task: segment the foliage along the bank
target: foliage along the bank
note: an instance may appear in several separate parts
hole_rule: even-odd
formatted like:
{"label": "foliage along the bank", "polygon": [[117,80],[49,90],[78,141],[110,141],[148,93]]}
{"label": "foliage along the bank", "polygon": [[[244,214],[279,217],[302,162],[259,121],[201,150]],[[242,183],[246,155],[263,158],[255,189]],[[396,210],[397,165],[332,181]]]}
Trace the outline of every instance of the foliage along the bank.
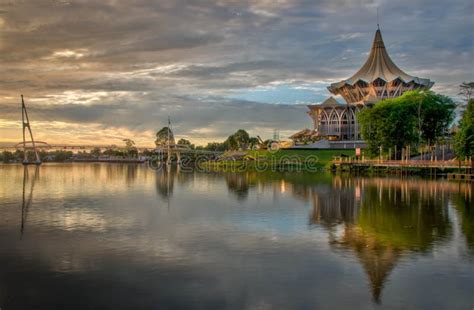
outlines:
{"label": "foliage along the bank", "polygon": [[470,158],[474,157],[474,99],[470,99],[468,103],[466,108],[463,113],[459,125],[459,130],[455,136],[455,150],[457,155],[459,159],[463,159]]}
{"label": "foliage along the bank", "polygon": [[410,91],[397,98],[385,99],[377,103],[372,107],[363,109],[358,114],[358,119],[361,129],[362,136],[368,145],[368,151],[373,155],[378,154],[380,147],[387,149],[395,147],[400,151],[404,147],[409,145],[422,144],[433,145],[445,136],[454,118],[455,103],[448,97],[429,91]]}
{"label": "foliage along the bank", "polygon": [[157,147],[166,145],[168,143],[168,139],[173,142],[170,143],[174,144],[174,136],[172,130],[168,127],[166,126],[164,127],[156,133],[156,137],[155,144]]}

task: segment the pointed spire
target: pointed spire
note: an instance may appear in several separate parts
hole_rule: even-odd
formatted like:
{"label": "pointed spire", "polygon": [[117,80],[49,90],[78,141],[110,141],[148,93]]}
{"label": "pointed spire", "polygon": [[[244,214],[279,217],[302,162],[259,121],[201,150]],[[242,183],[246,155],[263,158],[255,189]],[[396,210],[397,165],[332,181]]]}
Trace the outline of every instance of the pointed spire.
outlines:
{"label": "pointed spire", "polygon": [[[330,92],[336,95],[342,95],[346,102],[351,103],[363,103],[377,101],[384,98],[400,96],[402,92],[410,89],[417,88],[427,89],[431,88],[434,83],[428,79],[421,78],[409,75],[403,71],[393,62],[388,53],[385,47],[380,28],[378,24],[373,41],[371,50],[364,65],[353,75],[349,78],[336,83],[331,84],[328,88]],[[380,79],[386,83],[392,83],[394,81],[399,80],[404,83],[398,92],[390,92],[376,89],[377,85],[372,84]],[[360,81],[362,82],[362,86],[355,86]],[[369,95],[374,96],[375,100],[372,100]],[[369,91],[373,91],[372,95]],[[399,82],[394,82],[396,84]]]}
{"label": "pointed spire", "polygon": [[377,29],[380,30],[379,21],[379,9],[377,6]]}
{"label": "pointed spire", "polygon": [[380,29],[377,29],[372,46],[372,50],[374,48],[385,48],[383,40]]}
{"label": "pointed spire", "polygon": [[379,78],[387,82],[399,79],[406,83],[413,81],[422,81],[428,88],[432,85],[428,79],[421,79],[412,76],[406,73],[396,66],[388,54],[383,41],[380,29],[376,29],[371,51],[364,65],[360,68],[358,72],[348,79],[337,83],[331,84],[330,89],[335,89],[346,84],[354,85],[356,83],[361,80],[367,83],[371,83]]}

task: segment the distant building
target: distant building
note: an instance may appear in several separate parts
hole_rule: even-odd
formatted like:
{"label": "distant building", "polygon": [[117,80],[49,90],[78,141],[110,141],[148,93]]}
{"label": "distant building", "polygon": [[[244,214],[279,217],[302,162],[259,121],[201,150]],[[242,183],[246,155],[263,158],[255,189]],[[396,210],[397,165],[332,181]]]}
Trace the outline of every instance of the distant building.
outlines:
{"label": "distant building", "polygon": [[[407,91],[419,89],[424,90],[430,89],[434,83],[428,79],[416,77],[409,75],[396,66],[387,53],[380,30],[377,29],[370,53],[366,62],[354,75],[347,79],[330,85],[328,89],[333,95],[341,95],[346,103],[342,104],[332,97],[328,98],[321,104],[308,105],[309,111],[308,113],[313,120],[314,130],[302,131],[291,137],[297,142],[304,142],[322,139],[335,140],[346,140],[353,141],[361,139],[356,113],[365,107],[374,104],[380,100],[388,98],[395,98]],[[298,140],[302,135],[303,133],[306,140]]]}

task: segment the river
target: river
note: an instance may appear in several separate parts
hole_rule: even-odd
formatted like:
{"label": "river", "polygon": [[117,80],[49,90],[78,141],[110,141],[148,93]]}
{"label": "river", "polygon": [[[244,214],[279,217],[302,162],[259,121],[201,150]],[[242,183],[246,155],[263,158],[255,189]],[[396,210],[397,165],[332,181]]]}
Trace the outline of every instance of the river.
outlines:
{"label": "river", "polygon": [[1,310],[38,308],[54,309],[380,309],[474,309],[474,213],[472,184],[415,178],[334,176],[320,173],[271,172],[209,173],[180,171],[176,168],[166,171],[154,171],[145,165],[69,163],[25,167],[18,165],[0,165],[0,306]]}

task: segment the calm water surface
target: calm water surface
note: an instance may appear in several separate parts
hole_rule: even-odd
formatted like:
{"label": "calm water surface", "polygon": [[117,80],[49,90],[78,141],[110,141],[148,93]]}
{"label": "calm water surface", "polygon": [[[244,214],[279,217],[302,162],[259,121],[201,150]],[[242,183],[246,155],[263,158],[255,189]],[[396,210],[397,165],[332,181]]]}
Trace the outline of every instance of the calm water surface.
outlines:
{"label": "calm water surface", "polygon": [[472,185],[419,179],[371,178],[355,178],[316,174],[290,173],[186,173],[182,171],[155,172],[144,166],[112,164],[47,164],[39,168],[14,165],[0,165],[0,306],[1,310],[38,308],[51,309],[180,309],[184,308],[223,309],[474,309],[474,214]]}

